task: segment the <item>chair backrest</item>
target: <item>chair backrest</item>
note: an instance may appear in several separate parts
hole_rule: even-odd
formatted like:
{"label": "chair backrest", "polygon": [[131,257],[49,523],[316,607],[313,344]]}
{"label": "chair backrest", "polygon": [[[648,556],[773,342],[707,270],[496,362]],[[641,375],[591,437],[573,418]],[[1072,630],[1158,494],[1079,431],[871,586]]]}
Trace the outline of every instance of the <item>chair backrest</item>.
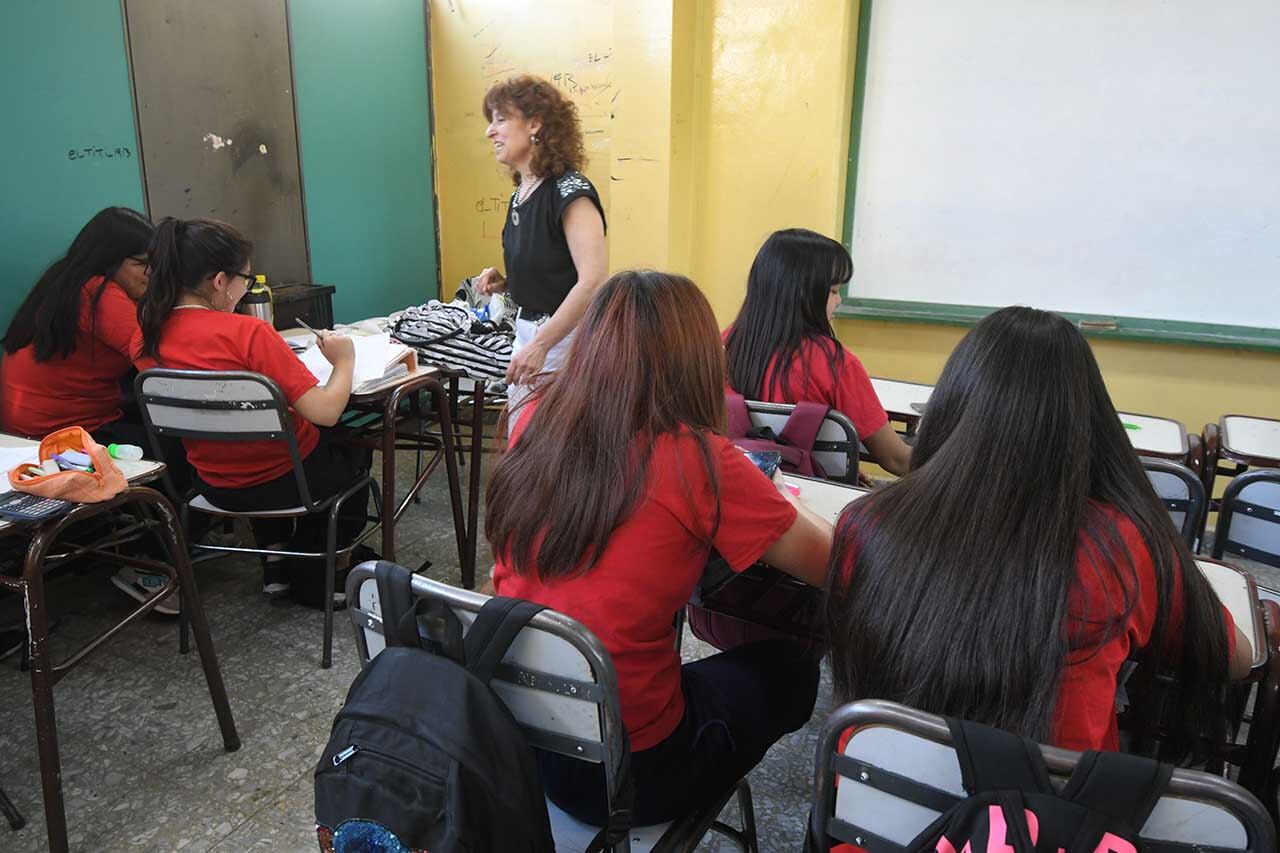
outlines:
{"label": "chair backrest", "polygon": [[1259,469],[1236,476],[1229,484],[1223,496],[1214,538],[1213,556],[1220,559],[1227,552],[1275,567],[1280,567],[1280,469]]}
{"label": "chair backrest", "polygon": [[1157,494],[1167,509],[1175,527],[1187,542],[1194,554],[1202,518],[1207,506],[1204,484],[1189,467],[1173,461],[1142,457],[1141,462]]}
{"label": "chair backrest", "polygon": [[[814,445],[812,456],[822,467],[826,477],[856,485],[858,481],[859,439],[852,422],[842,413],[831,408],[826,414]],[[748,415],[753,427],[769,427],[779,435],[796,405],[747,400]]]}
{"label": "chair backrest", "polygon": [[[866,700],[840,706],[828,719],[819,738],[811,828],[817,839],[833,838],[856,844],[870,834],[901,846],[913,840],[949,804],[965,797],[958,760],[945,719],[891,702]],[[1207,773],[1177,769],[1141,832],[1143,839],[1206,845],[1215,850],[1265,851],[1274,849],[1275,831],[1265,810],[1251,794],[1233,783]],[[1077,764],[1079,753],[1044,746],[1040,747],[1054,783],[1060,787]],[[936,809],[915,801],[893,783],[900,776],[931,788],[927,796],[918,796]],[[843,750],[839,750],[839,739],[852,727],[855,731]]]}
{"label": "chair backrest", "polygon": [[[622,763],[629,750],[622,720],[616,673],[607,651],[596,637],[580,623],[558,612],[545,610],[535,615],[513,642],[490,686],[506,705],[533,747],[604,765],[610,806],[619,790]],[[347,601],[358,603],[347,610],[355,627],[361,665],[385,649],[374,563],[365,562],[352,569],[346,584]],[[456,588],[415,575],[411,583],[414,599],[436,599],[451,607],[467,631],[489,596]],[[626,841],[619,843],[619,849],[626,849]]]}
{"label": "chair backrest", "polygon": [[261,374],[245,371],[204,371],[156,368],[143,371],[135,378],[135,393],[156,459],[165,462],[162,438],[184,438],[226,442],[268,440],[284,440],[292,458],[302,504],[309,506],[313,504],[306,482],[286,398],[274,381]]}

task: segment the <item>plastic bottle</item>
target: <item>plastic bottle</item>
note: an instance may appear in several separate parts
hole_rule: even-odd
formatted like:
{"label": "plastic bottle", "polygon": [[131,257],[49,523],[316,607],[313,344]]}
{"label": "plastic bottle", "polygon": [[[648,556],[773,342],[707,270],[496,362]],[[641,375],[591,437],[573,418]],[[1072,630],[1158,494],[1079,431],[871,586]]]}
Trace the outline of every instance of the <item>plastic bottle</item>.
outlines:
{"label": "plastic bottle", "polygon": [[113,444],[108,445],[107,450],[110,457],[120,460],[136,461],[143,458],[143,450],[138,446],[126,444]]}

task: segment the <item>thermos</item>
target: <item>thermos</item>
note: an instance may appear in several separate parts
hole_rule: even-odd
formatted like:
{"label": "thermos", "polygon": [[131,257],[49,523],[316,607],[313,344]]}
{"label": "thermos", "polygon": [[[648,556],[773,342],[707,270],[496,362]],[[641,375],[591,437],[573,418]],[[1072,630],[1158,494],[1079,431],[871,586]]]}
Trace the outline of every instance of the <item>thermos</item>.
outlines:
{"label": "thermos", "polygon": [[266,283],[266,276],[259,274],[254,276],[254,283],[248,289],[236,309],[240,313],[256,317],[270,325],[274,323],[273,301],[272,294]]}

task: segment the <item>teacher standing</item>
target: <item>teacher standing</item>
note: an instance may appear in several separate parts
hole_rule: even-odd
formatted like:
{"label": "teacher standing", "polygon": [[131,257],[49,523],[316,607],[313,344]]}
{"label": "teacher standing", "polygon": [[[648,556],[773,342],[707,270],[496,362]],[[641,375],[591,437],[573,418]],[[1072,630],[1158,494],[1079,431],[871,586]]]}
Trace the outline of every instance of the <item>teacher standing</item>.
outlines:
{"label": "teacher standing", "polygon": [[518,308],[513,356],[507,375],[509,405],[514,409],[525,399],[537,374],[558,370],[567,355],[577,325],[593,295],[606,277],[605,217],[597,191],[581,171],[585,163],[584,143],[575,104],[544,79],[525,74],[491,86],[483,101],[483,114],[489,123],[486,132],[498,162],[508,167],[515,184],[502,234],[505,274],[488,267],[476,279],[477,291],[486,294],[505,291]]}

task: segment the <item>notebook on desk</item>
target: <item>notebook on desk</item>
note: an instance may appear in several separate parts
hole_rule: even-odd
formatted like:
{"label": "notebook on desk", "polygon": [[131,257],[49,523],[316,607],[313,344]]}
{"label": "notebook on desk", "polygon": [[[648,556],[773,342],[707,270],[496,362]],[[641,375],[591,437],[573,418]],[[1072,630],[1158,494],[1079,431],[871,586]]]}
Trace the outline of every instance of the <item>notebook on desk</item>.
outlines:
{"label": "notebook on desk", "polygon": [[[352,394],[367,393],[401,376],[406,375],[416,368],[416,354],[414,350],[390,339],[389,332],[378,335],[351,337],[355,351],[355,361],[352,385]],[[318,347],[312,346],[299,357],[321,384],[327,383],[333,368]]]}

